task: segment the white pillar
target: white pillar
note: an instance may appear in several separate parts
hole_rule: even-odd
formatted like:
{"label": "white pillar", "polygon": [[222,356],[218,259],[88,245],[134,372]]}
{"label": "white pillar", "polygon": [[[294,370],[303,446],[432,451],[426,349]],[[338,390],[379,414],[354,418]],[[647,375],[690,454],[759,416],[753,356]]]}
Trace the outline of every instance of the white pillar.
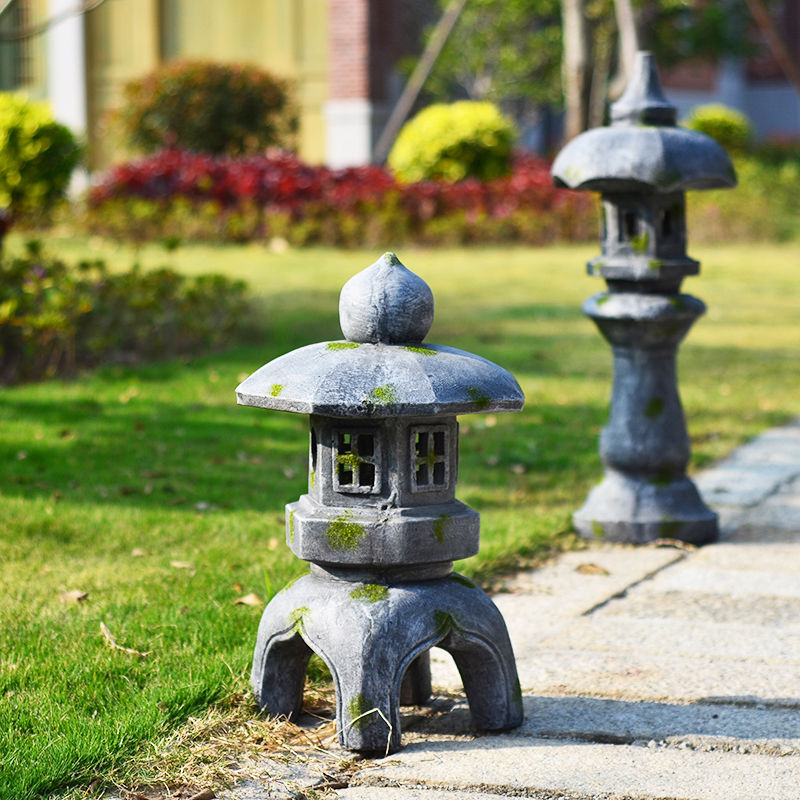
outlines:
{"label": "white pillar", "polygon": [[[85,141],[88,128],[84,31],[84,16],[76,11],[82,6],[81,0],[49,0],[49,19],[71,12],[76,12],[56,22],[49,28],[47,36],[47,94],[54,118]],[[85,187],[87,180],[85,171],[80,170],[73,174],[72,190],[79,190]]]}

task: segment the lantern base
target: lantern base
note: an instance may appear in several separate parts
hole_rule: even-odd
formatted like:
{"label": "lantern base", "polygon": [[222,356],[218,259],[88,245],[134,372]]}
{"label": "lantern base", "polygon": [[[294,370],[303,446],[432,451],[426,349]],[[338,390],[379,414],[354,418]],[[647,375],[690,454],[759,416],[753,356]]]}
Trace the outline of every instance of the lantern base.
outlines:
{"label": "lantern base", "polygon": [[251,681],[259,707],[271,715],[294,717],[300,714],[305,673],[312,650],[331,668],[337,699],[336,719],[340,744],[348,749],[382,755],[399,749],[401,742],[399,709],[403,684],[417,702],[425,693],[427,651],[435,645],[450,652],[461,674],[475,727],[486,730],[506,730],[522,723],[522,699],[513,653],[503,617],[486,594],[467,579],[454,573],[445,578],[388,585],[333,579],[310,573],[274,597],[264,611],[258,633]]}
{"label": "lantern base", "polygon": [[718,515],[706,506],[693,482],[685,476],[663,484],[651,478],[634,477],[609,469],[603,481],[591,490],[583,507],[573,514],[573,523],[576,530],[583,538],[637,544],[644,544],[660,539],[675,539],[696,545],[702,545],[715,541],[718,536]]}

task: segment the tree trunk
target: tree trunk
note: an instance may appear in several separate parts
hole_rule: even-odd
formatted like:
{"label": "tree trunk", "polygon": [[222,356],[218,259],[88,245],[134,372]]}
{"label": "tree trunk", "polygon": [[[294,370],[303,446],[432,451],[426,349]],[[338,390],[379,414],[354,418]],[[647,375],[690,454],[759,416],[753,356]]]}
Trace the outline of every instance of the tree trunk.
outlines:
{"label": "tree trunk", "polygon": [[563,78],[565,98],[565,139],[570,140],[586,129],[589,85],[587,77],[588,57],[588,45],[584,7],[584,0],[562,0],[563,49]]}
{"label": "tree trunk", "polygon": [[609,87],[609,92],[612,98],[616,99],[621,95],[631,76],[635,55],[639,48],[639,35],[632,0],[614,0],[614,8],[619,40],[617,72]]}

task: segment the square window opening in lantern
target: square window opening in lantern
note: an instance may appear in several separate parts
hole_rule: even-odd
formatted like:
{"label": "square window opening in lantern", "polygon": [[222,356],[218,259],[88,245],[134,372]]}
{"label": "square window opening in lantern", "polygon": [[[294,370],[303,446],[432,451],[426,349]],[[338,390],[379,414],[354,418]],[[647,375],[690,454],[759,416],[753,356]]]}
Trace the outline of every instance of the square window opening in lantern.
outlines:
{"label": "square window opening in lantern", "polygon": [[447,428],[413,428],[411,432],[412,460],[414,467],[412,471],[412,491],[435,491],[447,488],[449,481],[448,435]]}

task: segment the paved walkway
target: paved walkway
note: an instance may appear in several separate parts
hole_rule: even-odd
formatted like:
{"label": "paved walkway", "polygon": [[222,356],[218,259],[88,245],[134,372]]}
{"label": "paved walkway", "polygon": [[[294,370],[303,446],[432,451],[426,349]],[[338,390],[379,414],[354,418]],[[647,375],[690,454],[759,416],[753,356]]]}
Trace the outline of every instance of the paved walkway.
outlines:
{"label": "paved walkway", "polygon": [[[347,762],[343,750],[326,756],[309,753],[294,764],[272,763],[273,780],[246,783],[222,797],[250,800],[293,797],[338,797],[344,800],[493,800],[507,796],[560,800],[800,800],[800,421],[762,434],[696,480],[707,501],[721,513],[723,535],[719,543],[697,550],[600,546],[565,554],[549,567],[519,576],[495,600],[508,622],[524,694],[526,721],[520,729],[502,735],[479,735],[472,732],[457,673],[447,654],[433,650],[434,685],[449,691],[427,716],[404,719],[404,750],[385,759]],[[320,792],[297,795],[302,786]]]}

